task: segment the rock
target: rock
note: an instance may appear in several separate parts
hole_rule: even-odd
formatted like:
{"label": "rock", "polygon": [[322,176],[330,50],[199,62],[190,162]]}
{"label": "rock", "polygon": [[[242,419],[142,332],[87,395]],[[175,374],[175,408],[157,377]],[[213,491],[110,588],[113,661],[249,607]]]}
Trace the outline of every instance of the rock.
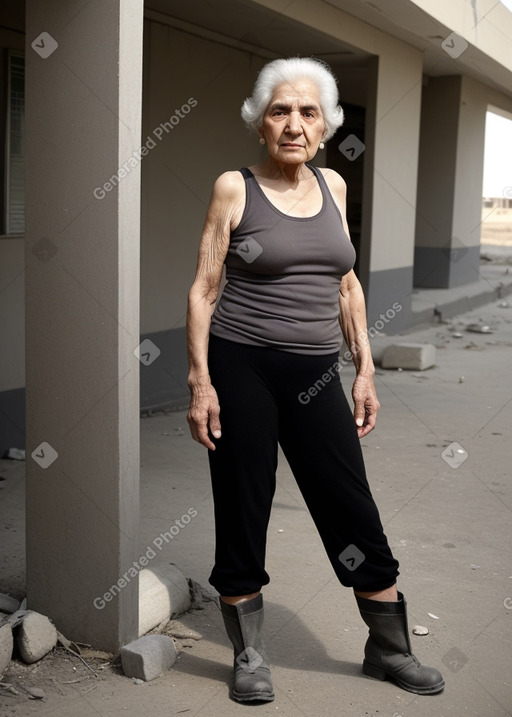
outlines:
{"label": "rock", "polygon": [[25,687],[24,689],[29,695],[30,699],[42,699],[46,696],[43,690],[39,688],[35,687]]}
{"label": "rock", "polygon": [[121,660],[123,671],[126,676],[146,681],[153,680],[171,668],[176,659],[176,650],[172,638],[166,635],[146,635],[121,648]]}
{"label": "rock", "polygon": [[0,627],[0,676],[8,666],[12,657],[13,647],[13,638],[11,626],[7,624]]}
{"label": "rock", "polygon": [[156,567],[146,568],[140,571],[139,576],[139,636],[144,635],[163,622],[167,622],[173,617],[187,612],[191,605],[190,589],[187,579],[175,565],[170,564]]}
{"label": "rock", "polygon": [[391,369],[426,370],[435,364],[436,351],[435,346],[431,344],[411,343],[401,343],[399,344],[390,344],[384,351],[382,358],[382,368]]}
{"label": "rock", "polygon": [[3,624],[9,624],[13,630],[29,615],[31,611],[24,610],[19,608],[17,611],[9,615],[2,617],[0,622]]}
{"label": "rock", "polygon": [[466,325],[466,330],[471,332],[478,333],[484,333],[488,334],[493,332],[490,326],[481,324],[474,323],[467,326]]}
{"label": "rock", "polygon": [[429,634],[429,632],[428,628],[420,625],[415,625],[412,630],[413,634],[418,635],[425,635]]}
{"label": "rock", "polygon": [[20,606],[20,602],[17,600],[5,594],[0,593],[0,612],[12,614],[18,610]]}
{"label": "rock", "polygon": [[10,447],[5,453],[4,457],[8,459],[24,461],[25,459],[25,449],[19,449],[15,447]]}
{"label": "rock", "polygon": [[41,659],[53,649],[57,642],[57,631],[55,627],[47,617],[36,612],[32,611],[22,620],[16,640],[20,655],[24,662],[31,664]]}

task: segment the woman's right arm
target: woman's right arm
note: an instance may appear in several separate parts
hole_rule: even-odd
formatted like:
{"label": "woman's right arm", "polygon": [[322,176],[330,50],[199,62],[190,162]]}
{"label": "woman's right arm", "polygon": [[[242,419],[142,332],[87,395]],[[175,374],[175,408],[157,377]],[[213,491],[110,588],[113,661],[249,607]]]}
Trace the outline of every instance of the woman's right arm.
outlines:
{"label": "woman's right arm", "polygon": [[200,243],[196,275],[188,296],[187,323],[187,347],[189,368],[188,383],[191,394],[191,400],[187,418],[192,436],[196,440],[211,450],[216,449],[208,434],[209,430],[216,439],[221,436],[220,409],[216,392],[211,383],[207,362],[208,342],[211,318],[219,292],[224,261],[229,247],[230,233],[237,225],[243,212],[245,185],[242,175],[238,172],[226,172],[217,179],[214,186]]}

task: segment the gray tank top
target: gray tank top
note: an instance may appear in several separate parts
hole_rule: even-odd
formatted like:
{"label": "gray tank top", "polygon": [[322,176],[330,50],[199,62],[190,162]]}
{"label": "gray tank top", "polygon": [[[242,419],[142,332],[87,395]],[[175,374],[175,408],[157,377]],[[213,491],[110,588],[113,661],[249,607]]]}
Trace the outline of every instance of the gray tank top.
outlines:
{"label": "gray tank top", "polygon": [[307,218],[289,216],[278,209],[269,201],[250,170],[244,168],[240,170],[245,179],[246,203],[240,224],[231,234],[230,243],[225,262],[227,282],[219,299],[211,320],[211,333],[219,337],[240,343],[277,349],[302,354],[327,354],[339,351],[343,339],[338,320],[339,312],[339,289],[342,276],[350,271],[355,261],[355,251],[343,227],[340,213],[330,193],[322,173],[313,166],[307,165],[316,175],[323,197],[322,209],[315,215]]}

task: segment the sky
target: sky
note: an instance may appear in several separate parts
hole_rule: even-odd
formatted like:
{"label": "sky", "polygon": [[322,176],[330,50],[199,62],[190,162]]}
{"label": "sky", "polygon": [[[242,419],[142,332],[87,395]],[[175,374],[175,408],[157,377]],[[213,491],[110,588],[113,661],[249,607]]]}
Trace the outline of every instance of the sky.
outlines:
{"label": "sky", "polygon": [[505,187],[512,187],[512,121],[488,111],[486,121],[483,190],[483,197],[502,197]]}
{"label": "sky", "polygon": [[[485,150],[483,192],[483,197],[502,197],[504,189],[512,186],[512,121],[488,112],[486,122]],[[512,0],[500,0],[505,5],[512,13]]]}

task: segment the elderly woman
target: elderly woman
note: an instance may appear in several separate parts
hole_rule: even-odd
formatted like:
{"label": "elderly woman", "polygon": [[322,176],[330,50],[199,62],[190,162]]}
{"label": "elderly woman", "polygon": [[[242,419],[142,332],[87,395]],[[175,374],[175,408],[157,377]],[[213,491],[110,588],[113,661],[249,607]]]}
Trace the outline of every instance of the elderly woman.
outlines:
{"label": "elderly woman", "polygon": [[[365,473],[359,440],[374,428],[379,405],[373,381],[374,368],[367,337],[364,296],[353,270],[355,255],[346,221],[346,183],[334,170],[313,168],[309,163],[343,122],[335,78],[327,65],[311,57],[273,60],[262,68],[251,96],[243,104],[242,117],[269,152],[266,160],[256,165],[222,174],[215,183],[200,244],[197,274],[190,291],[187,324],[191,401],[188,420],[193,438],[208,448],[215,509],[216,539],[215,564],[209,580],[220,594],[221,612],[235,655],[232,697],[239,702],[270,701],[275,697],[260,633],[263,619],[262,587],[270,582],[265,567],[266,534],[275,487],[278,443],[286,456],[340,583],[353,589],[362,618],[369,628],[363,664],[364,674],[382,680],[391,678],[402,688],[419,695],[441,692],[445,683],[438,670],[421,665],[411,651],[404,596],[395,589],[399,566],[391,553]],[[354,409],[352,414],[340,383],[338,357],[343,337],[351,350],[357,373],[352,390]],[[224,263],[227,282],[218,300]]]}

